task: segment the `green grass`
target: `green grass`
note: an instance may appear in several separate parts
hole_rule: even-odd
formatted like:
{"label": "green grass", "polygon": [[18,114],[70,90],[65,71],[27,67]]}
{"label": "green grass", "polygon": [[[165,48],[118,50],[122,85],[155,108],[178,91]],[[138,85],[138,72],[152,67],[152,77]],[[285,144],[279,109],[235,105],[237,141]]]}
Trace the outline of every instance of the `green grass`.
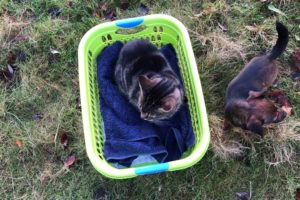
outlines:
{"label": "green grass", "polygon": [[[18,68],[12,82],[0,82],[0,189],[1,199],[235,199],[235,192],[245,191],[252,193],[252,199],[294,199],[294,191],[300,184],[299,141],[289,137],[299,135],[300,106],[300,84],[292,81],[289,76],[292,64],[290,54],[299,44],[295,37],[300,35],[300,4],[295,1],[272,1],[273,5],[285,13],[286,17],[277,14],[267,8],[271,1],[198,1],[194,0],[178,1],[143,1],[150,9],[150,13],[163,13],[172,15],[184,23],[189,30],[198,65],[209,115],[212,134],[212,146],[202,161],[193,167],[182,171],[145,176],[127,180],[113,180],[105,178],[94,170],[86,156],[80,110],[76,109],[76,100],[79,96],[77,61],[77,48],[81,38],[88,29],[106,20],[93,15],[94,11],[99,11],[98,3],[94,1],[83,2],[75,0],[70,8],[66,1],[12,0],[2,0],[0,4],[0,68],[5,69],[7,65],[7,55],[9,51],[24,51],[27,58],[25,62],[17,61],[14,65]],[[285,53],[278,59],[281,64],[278,87],[286,92],[293,106],[293,115],[281,125],[268,126],[266,140],[250,136],[239,130],[234,130],[228,134],[229,142],[236,140],[242,145],[244,152],[241,157],[224,159],[216,149],[224,142],[220,136],[220,125],[222,121],[225,87],[249,59],[270,49],[276,40],[275,19],[281,20],[291,32],[289,45]],[[140,2],[136,0],[131,2],[129,10],[116,9],[117,18],[138,16],[137,8]],[[76,155],[76,163],[67,171],[62,170],[63,162],[70,154]],[[70,139],[68,148],[64,150],[60,147],[59,134],[66,132]],[[51,17],[48,13],[48,9],[54,6],[62,8],[62,13],[57,17]],[[27,35],[29,39],[18,41],[13,40],[17,34]],[[56,49],[62,53],[55,59],[50,53],[50,49]],[[248,30],[244,26],[256,26],[260,31],[256,33]],[[43,119],[36,121],[31,117],[38,113],[43,113]],[[226,33],[221,32],[217,22],[228,28]],[[20,149],[15,143],[16,139],[22,140],[23,145]],[[113,8],[118,4],[108,0],[109,7]],[[297,126],[298,122],[298,128],[294,129],[289,127]]]}

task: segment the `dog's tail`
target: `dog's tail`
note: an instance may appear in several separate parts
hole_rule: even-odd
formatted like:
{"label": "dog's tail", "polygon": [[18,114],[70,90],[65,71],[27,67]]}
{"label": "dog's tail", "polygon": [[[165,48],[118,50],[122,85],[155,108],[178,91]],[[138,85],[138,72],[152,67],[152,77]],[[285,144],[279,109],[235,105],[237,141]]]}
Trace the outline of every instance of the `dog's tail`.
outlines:
{"label": "dog's tail", "polygon": [[273,60],[280,56],[286,48],[286,47],[288,43],[289,36],[288,29],[281,23],[277,21],[276,24],[276,29],[278,33],[278,37],[277,41],[275,45],[272,49],[268,56],[271,60]]}

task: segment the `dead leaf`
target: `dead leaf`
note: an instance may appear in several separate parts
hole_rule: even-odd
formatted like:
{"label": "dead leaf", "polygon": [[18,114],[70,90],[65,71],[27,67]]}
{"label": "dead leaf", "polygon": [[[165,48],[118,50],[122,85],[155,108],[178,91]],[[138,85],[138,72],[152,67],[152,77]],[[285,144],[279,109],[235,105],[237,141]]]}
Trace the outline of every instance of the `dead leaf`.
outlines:
{"label": "dead leaf", "polygon": [[62,133],[60,138],[60,142],[63,148],[65,149],[67,147],[68,143],[68,137],[66,133]]}
{"label": "dead leaf", "polygon": [[128,0],[122,0],[120,4],[120,8],[123,10],[127,10],[129,8],[129,4],[130,5]]}
{"label": "dead leaf", "polygon": [[76,100],[76,109],[81,109],[81,104],[80,97],[77,97]]}
{"label": "dead leaf", "polygon": [[248,192],[236,192],[235,195],[241,200],[250,200],[250,196]]}
{"label": "dead leaf", "polygon": [[116,14],[112,9],[108,9],[104,14],[104,18],[107,19],[108,19],[112,20],[116,18]]}
{"label": "dead leaf", "polygon": [[101,11],[105,12],[109,9],[108,8],[106,3],[101,1],[98,5],[98,7],[99,7]]}
{"label": "dead leaf", "polygon": [[43,113],[38,113],[34,115],[33,114],[33,118],[35,121],[39,121],[43,119]]}
{"label": "dead leaf", "polygon": [[15,67],[9,64],[8,65],[6,70],[0,70],[0,80],[7,81],[13,80],[12,79],[15,73],[15,69],[14,69]]}
{"label": "dead leaf", "polygon": [[93,195],[94,199],[109,199],[107,194],[103,188],[99,188],[95,190]]}
{"label": "dead leaf", "polygon": [[92,15],[94,17],[100,17],[100,16],[97,11],[94,11]]}
{"label": "dead leaf", "polygon": [[295,194],[295,200],[300,200],[300,188],[297,188]]}
{"label": "dead leaf", "polygon": [[68,0],[67,3],[68,7],[72,7],[73,5],[73,1],[72,0]]}
{"label": "dead leaf", "polygon": [[16,144],[20,149],[22,146],[22,141],[18,139],[17,138],[15,142]]}
{"label": "dead leaf", "polygon": [[50,49],[50,52],[55,55],[56,54],[60,54],[61,52],[55,49]]}
{"label": "dead leaf", "polygon": [[61,52],[55,49],[50,49],[50,52],[48,58],[49,63],[54,63],[58,61],[60,57]]}
{"label": "dead leaf", "polygon": [[26,60],[26,55],[24,51],[23,50],[19,50],[17,53],[17,59],[22,62],[25,62]]}
{"label": "dead leaf", "polygon": [[7,54],[7,63],[10,64],[14,64],[16,60],[17,57],[15,53],[11,51]]}
{"label": "dead leaf", "polygon": [[147,15],[149,12],[149,8],[145,5],[142,3],[141,3],[138,9],[138,13],[141,15]]}
{"label": "dead leaf", "polygon": [[291,77],[293,81],[297,81],[300,80],[300,71],[294,71],[293,73],[292,71]]}
{"label": "dead leaf", "polygon": [[74,155],[69,156],[65,161],[64,164],[64,168],[67,169],[71,167],[69,166],[72,166],[75,162],[76,159]]}
{"label": "dead leaf", "polygon": [[223,31],[221,32],[226,32],[228,29],[224,26],[218,22],[218,24],[219,28]]}
{"label": "dead leaf", "polygon": [[12,76],[14,74],[14,70],[11,65],[8,65],[7,69],[8,67],[8,71]]}
{"label": "dead leaf", "polygon": [[295,49],[292,54],[291,57],[293,61],[295,66],[297,69],[298,70],[300,71],[300,49]]}
{"label": "dead leaf", "polygon": [[49,8],[48,11],[48,12],[51,16],[51,17],[55,18],[53,17],[58,17],[61,13],[62,11],[63,10],[57,7],[51,7],[53,8]]}

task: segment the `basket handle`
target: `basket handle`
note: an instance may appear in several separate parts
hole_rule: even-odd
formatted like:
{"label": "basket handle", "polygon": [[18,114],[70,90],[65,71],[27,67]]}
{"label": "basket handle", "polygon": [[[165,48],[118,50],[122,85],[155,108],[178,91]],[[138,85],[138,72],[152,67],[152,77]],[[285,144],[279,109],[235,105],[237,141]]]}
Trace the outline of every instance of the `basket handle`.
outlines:
{"label": "basket handle", "polygon": [[169,164],[167,163],[162,163],[160,164],[156,164],[147,166],[139,167],[135,168],[135,174],[138,175],[152,174],[166,171],[169,169]]}
{"label": "basket handle", "polygon": [[121,28],[127,28],[127,29],[136,27],[143,23],[144,22],[144,18],[142,17],[135,17],[137,18],[132,18],[120,20],[115,21],[115,25]]}

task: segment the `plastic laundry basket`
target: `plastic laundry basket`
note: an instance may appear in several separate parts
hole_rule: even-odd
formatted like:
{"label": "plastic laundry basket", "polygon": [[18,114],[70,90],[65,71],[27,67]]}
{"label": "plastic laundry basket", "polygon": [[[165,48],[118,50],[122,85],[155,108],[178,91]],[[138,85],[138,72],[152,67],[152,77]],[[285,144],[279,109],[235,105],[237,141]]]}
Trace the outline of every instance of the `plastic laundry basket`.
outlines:
{"label": "plastic laundry basket", "polygon": [[[104,23],[96,26],[91,29],[85,34],[80,43],[78,51],[79,61],[79,71],[80,91],[82,111],[82,116],[87,154],[95,169],[107,177],[119,179],[129,178],[145,174],[149,174],[166,171],[171,171],[183,169],[191,166],[198,162],[204,155],[209,146],[210,136],[206,109],[195,59],[188,33],[183,24],[173,17],[166,15],[157,14],[141,17],[127,19]],[[104,147],[104,134],[103,123],[100,110],[99,93],[96,75],[96,59],[104,47],[109,45],[118,40],[124,42],[138,38],[147,39],[159,47],[165,44],[171,43],[175,49],[178,57],[181,74],[184,82],[185,93],[188,99],[188,104],[191,116],[192,124],[195,135],[195,145],[179,160],[165,163],[151,164],[144,166],[121,169],[116,168],[111,165],[105,160],[103,151]]]}

